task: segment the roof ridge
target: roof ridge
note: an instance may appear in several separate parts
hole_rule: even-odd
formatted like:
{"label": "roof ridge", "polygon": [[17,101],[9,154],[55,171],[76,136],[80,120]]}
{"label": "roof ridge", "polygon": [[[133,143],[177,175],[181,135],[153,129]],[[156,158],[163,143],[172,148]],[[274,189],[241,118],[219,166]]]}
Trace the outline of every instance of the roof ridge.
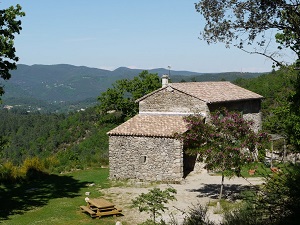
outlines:
{"label": "roof ridge", "polygon": [[229,81],[206,81],[204,82],[192,82],[174,83],[170,83],[166,86],[158,89],[140,98],[135,101],[137,103],[158,92],[166,89],[171,88],[175,90],[208,103],[229,102],[248,100],[260,99],[264,98],[261,95],[232,83]]}
{"label": "roof ridge", "polygon": [[185,132],[187,128],[186,127],[186,122],[183,121],[184,116],[177,116],[171,115],[173,116],[159,115],[142,115],[138,114],[117,127],[106,133],[111,136],[137,136],[160,137],[174,137],[174,134],[177,133]]}

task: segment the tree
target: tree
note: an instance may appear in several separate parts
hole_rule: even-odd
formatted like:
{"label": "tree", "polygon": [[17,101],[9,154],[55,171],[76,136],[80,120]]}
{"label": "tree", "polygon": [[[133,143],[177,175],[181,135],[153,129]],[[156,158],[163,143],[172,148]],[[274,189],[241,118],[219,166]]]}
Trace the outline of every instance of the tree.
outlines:
{"label": "tree", "polygon": [[244,206],[238,209],[231,211],[225,213],[222,225],[234,225],[238,224],[253,225],[276,224],[277,225],[295,225],[300,223],[299,213],[300,201],[300,170],[299,165],[291,165],[282,167],[281,170],[276,173],[265,175],[265,182],[260,186],[258,191],[248,194],[244,202]]}
{"label": "tree", "polygon": [[[11,77],[10,70],[16,69],[16,62],[18,61],[18,57],[15,54],[14,39],[16,33],[20,34],[19,33],[22,28],[21,25],[21,21],[17,19],[18,15],[20,17],[25,16],[25,13],[20,10],[22,10],[21,6],[17,4],[15,7],[12,6],[6,9],[0,10],[0,77],[5,80],[9,79]],[[4,89],[0,82],[0,96],[4,95]],[[0,149],[2,149],[5,143],[4,144],[0,135]],[[0,100],[1,103],[1,97]]]}
{"label": "tree", "polygon": [[[202,38],[209,44],[219,42],[225,43],[227,47],[232,45],[249,53],[254,53],[263,55],[274,61],[276,65],[283,65],[284,63],[281,58],[279,51],[287,48],[296,53],[298,60],[300,55],[300,31],[299,27],[300,17],[300,0],[202,0],[195,4],[197,12],[201,13],[206,21],[204,29],[201,33]],[[277,43],[277,49],[268,49],[273,38]],[[274,37],[270,38],[266,31],[274,31]],[[254,50],[247,50],[246,47],[250,45],[255,45]]]}
{"label": "tree", "polygon": [[[18,20],[18,17],[22,17],[26,15],[22,10],[21,6],[18,4],[14,7],[15,6],[8,7],[10,8],[0,10],[0,75],[2,79],[6,80],[11,77],[10,70],[13,70],[17,68],[16,63],[19,58],[15,54],[16,50],[14,44],[15,34],[19,34],[22,29],[21,24],[21,20]],[[3,86],[0,86],[0,96],[4,94]]]}
{"label": "tree", "polygon": [[176,136],[183,140],[189,154],[198,154],[201,160],[203,160],[206,164],[206,169],[211,170],[220,171],[222,174],[222,178],[219,199],[222,197],[224,176],[240,176],[241,167],[250,162],[254,161],[256,158],[256,151],[261,149],[263,141],[268,139],[266,133],[256,133],[251,129],[252,121],[246,121],[240,113],[227,111],[225,108],[212,114],[208,123],[205,122],[202,116],[198,115],[191,115],[184,118],[187,123],[188,132]]}
{"label": "tree", "polygon": [[[222,42],[228,47],[232,45],[242,50],[251,54],[260,54],[270,59],[274,62],[274,66],[287,66],[282,57],[282,50],[290,50],[296,54],[296,63],[292,65],[294,69],[300,70],[300,28],[299,30],[300,17],[300,0],[202,0],[194,5],[198,13],[201,13],[206,21],[204,29],[201,33],[202,38],[209,44],[213,43]],[[286,121],[290,121],[285,127],[289,142],[293,144],[298,152],[300,152],[300,96],[300,71],[299,71],[294,82],[294,92],[289,99],[288,118]],[[252,51],[246,47],[253,46]],[[275,48],[272,44],[276,40]]]}
{"label": "tree", "polygon": [[144,211],[151,214],[154,224],[156,224],[156,219],[159,214],[160,216],[162,211],[163,212],[168,208],[164,205],[167,204],[171,199],[171,201],[176,200],[175,196],[173,195],[177,193],[175,189],[173,188],[168,188],[164,190],[160,190],[159,188],[153,188],[147,193],[143,193],[139,195],[139,196],[132,200],[132,207],[137,207],[141,213],[142,212]]}
{"label": "tree", "polygon": [[107,112],[112,111],[120,114],[122,122],[126,118],[131,117],[138,113],[138,106],[135,102],[137,99],[161,87],[160,79],[157,74],[152,74],[147,71],[142,71],[139,75],[131,80],[125,79],[119,80],[114,83],[112,88],[108,88],[106,92],[104,92],[97,98],[100,103],[99,107],[102,115],[107,115]]}

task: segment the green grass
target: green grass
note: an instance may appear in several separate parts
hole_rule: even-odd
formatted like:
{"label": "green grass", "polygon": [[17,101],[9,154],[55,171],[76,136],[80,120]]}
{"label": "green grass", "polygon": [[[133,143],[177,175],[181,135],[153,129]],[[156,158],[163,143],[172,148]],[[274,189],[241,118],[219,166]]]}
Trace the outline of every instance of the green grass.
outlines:
{"label": "green grass", "polygon": [[215,207],[214,214],[221,214],[227,212],[229,212],[233,210],[237,209],[241,207],[243,203],[242,201],[229,201],[221,198],[220,203],[221,208],[219,209],[216,208],[219,201],[219,200],[210,201],[208,204],[209,207]]}
{"label": "green grass", "polygon": [[[245,177],[265,177],[272,173],[271,168],[270,170],[270,165],[266,166],[266,165],[260,162],[254,162],[242,168],[241,173],[242,176]],[[289,167],[294,166],[290,163],[282,163],[274,162],[273,165],[273,167],[275,167],[281,170],[282,171],[286,171]],[[251,169],[255,169],[255,174],[253,175],[249,175],[249,172],[247,172]]]}
{"label": "green grass", "polygon": [[[84,200],[85,196],[85,192],[91,192],[89,197],[94,198],[98,197],[102,195],[101,188],[107,188],[111,185],[108,180],[108,169],[93,168],[95,169],[83,170],[61,175],[43,175],[42,179],[26,182],[16,185],[0,185],[0,224],[11,225],[69,225],[86,224],[115,225],[116,219],[112,217],[107,217],[99,219],[93,219],[89,216],[81,212],[79,206],[86,204]],[[94,182],[95,186],[88,186]]]}
{"label": "green grass", "polygon": [[[271,169],[262,163],[258,162],[254,162],[242,168],[241,173],[242,176],[245,177],[262,177],[266,176],[266,175],[271,173]],[[249,175],[249,172],[248,172],[251,168],[251,170],[255,169],[255,174],[253,175]]]}

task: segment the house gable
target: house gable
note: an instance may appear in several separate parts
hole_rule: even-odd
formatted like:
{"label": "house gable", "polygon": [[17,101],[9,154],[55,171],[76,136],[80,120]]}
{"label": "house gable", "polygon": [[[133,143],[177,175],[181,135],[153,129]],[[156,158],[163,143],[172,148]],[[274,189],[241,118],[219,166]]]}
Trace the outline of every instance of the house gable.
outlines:
{"label": "house gable", "polygon": [[138,99],[139,105],[139,114],[148,114],[152,115],[159,114],[164,115],[162,114],[177,115],[186,115],[194,113],[201,113],[205,115],[208,113],[208,108],[206,102],[188,94],[180,91],[169,86],[170,87],[163,88],[158,91],[149,95],[145,98]]}

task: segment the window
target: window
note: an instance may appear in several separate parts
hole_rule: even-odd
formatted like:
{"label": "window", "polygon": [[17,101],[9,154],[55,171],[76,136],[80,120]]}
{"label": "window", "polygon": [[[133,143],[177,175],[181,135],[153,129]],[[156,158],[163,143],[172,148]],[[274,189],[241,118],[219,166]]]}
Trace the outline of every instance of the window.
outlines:
{"label": "window", "polygon": [[141,156],[140,159],[140,163],[146,163],[147,159],[147,157],[145,156]]}

